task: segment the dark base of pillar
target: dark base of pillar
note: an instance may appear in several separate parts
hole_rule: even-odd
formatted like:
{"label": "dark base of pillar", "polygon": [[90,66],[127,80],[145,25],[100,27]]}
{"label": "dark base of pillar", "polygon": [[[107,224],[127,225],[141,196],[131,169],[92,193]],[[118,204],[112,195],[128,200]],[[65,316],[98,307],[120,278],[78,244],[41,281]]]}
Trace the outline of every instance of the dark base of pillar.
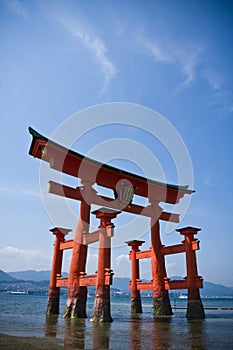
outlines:
{"label": "dark base of pillar", "polygon": [[48,294],[48,298],[47,309],[46,314],[49,315],[58,315],[59,313],[59,306],[60,292],[59,288],[55,287],[56,288],[50,288]]}
{"label": "dark base of pillar", "polygon": [[64,318],[86,318],[87,316],[86,311],[87,291],[87,287],[79,287],[75,292],[71,293],[68,293],[73,295],[70,297],[69,295],[68,297],[64,314]]}
{"label": "dark base of pillar", "polygon": [[202,300],[188,300],[187,312],[186,315],[187,319],[191,320],[198,319],[205,319],[205,314],[203,305],[201,301]]}
{"label": "dark base of pillar", "polygon": [[155,317],[160,316],[169,316],[173,315],[173,314],[170,302],[169,297],[165,297],[167,298],[153,298],[153,303],[154,315]]}
{"label": "dark base of pillar", "polygon": [[92,319],[92,321],[97,322],[113,322],[113,320],[111,316],[110,307],[110,286],[106,286],[101,288],[103,290],[98,290],[98,292],[96,292],[94,304],[94,311]]}
{"label": "dark base of pillar", "polygon": [[131,313],[135,314],[136,313],[142,313],[142,309],[141,298],[139,297],[140,298],[135,298],[131,299]]}

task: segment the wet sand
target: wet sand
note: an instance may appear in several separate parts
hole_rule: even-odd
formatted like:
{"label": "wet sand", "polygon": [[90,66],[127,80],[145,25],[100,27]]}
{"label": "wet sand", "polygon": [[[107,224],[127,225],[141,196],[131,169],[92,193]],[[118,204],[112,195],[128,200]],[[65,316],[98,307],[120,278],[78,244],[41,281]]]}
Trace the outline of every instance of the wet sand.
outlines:
{"label": "wet sand", "polygon": [[28,349],[39,350],[57,350],[62,349],[64,348],[62,340],[54,338],[47,338],[29,337],[25,337],[11,336],[4,334],[0,334],[0,349],[3,350],[24,350]]}

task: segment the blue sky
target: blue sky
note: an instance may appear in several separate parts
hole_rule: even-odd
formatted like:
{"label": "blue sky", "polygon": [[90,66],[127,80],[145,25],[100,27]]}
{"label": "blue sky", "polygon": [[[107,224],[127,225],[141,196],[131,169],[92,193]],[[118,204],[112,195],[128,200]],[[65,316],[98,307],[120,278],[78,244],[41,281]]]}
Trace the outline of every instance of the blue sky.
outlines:
{"label": "blue sky", "polygon": [[[27,129],[29,125],[49,137],[56,128],[74,113],[94,105],[111,102],[125,102],[139,104],[159,112],[175,127],[187,146],[193,165],[195,193],[192,198],[188,211],[179,226],[192,225],[203,228],[198,237],[201,242],[201,250],[197,252],[200,274],[207,280],[233,286],[232,181],[233,170],[232,157],[233,108],[232,67],[233,46],[232,42],[233,26],[232,21],[233,1],[108,1],[34,1],[0,0],[0,58],[1,134],[0,213],[1,221],[0,268],[6,271],[50,269],[53,238],[48,231],[54,225],[47,214],[40,196],[39,175],[39,161],[29,157],[28,152],[31,139]],[[75,143],[75,150],[85,154],[93,145],[119,133],[126,138],[127,132],[118,126],[113,131],[101,128]],[[175,183],[175,176],[167,163],[162,149],[146,135],[134,139],[143,144],[160,159],[168,182]],[[130,276],[130,266],[127,260],[128,248],[121,247],[113,250],[112,263],[116,276]],[[184,255],[176,257],[167,258],[168,275],[184,275]],[[162,234],[164,244],[180,243],[179,233],[168,235]],[[92,248],[89,261],[90,269],[94,268],[96,251]],[[149,278],[149,264],[142,262],[143,277]],[[122,161],[116,164],[125,168],[131,165]],[[65,257],[64,269],[68,269],[69,255]],[[78,213],[77,204],[71,204]]]}

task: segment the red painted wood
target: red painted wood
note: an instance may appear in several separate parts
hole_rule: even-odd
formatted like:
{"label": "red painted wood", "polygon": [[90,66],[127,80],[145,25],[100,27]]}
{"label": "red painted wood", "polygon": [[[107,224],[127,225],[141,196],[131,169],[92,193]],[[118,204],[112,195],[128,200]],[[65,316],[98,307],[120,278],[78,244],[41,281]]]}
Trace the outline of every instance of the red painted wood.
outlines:
{"label": "red painted wood", "polygon": [[[150,217],[154,216],[150,206],[145,207],[133,204],[125,206],[126,205],[122,204],[117,200],[104,196],[97,195],[92,193],[91,199],[91,203],[97,205],[106,206],[109,202],[109,208],[134,214],[139,215]],[[68,186],[57,183],[53,181],[49,181],[49,193],[80,201],[84,199],[83,198],[82,191],[78,188],[72,188]],[[179,214],[172,214],[168,212],[164,212],[162,211],[159,218],[161,220],[175,222],[179,223]]]}
{"label": "red painted wood", "polygon": [[50,163],[52,168],[72,176],[78,177],[82,179],[88,179],[93,183],[116,190],[117,183],[126,180],[135,188],[135,194],[146,197],[156,197],[157,201],[175,204],[186,194],[190,194],[194,192],[186,186],[177,186],[166,184],[153,180],[144,178],[120,169],[105,165],[88,158],[76,152],[70,150],[46,138],[30,128],[29,130],[33,137],[30,149],[29,154]]}

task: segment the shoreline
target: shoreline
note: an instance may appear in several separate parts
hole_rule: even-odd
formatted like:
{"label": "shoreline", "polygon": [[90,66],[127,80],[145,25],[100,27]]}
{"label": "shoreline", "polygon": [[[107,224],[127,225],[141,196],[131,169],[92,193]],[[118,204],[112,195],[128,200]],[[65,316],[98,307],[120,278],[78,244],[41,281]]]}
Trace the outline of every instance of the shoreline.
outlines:
{"label": "shoreline", "polygon": [[14,336],[2,333],[0,333],[0,349],[3,350],[23,350],[27,349],[40,350],[55,350],[64,349],[64,347],[63,340],[61,339],[50,337],[34,337],[36,336],[28,337]]}

